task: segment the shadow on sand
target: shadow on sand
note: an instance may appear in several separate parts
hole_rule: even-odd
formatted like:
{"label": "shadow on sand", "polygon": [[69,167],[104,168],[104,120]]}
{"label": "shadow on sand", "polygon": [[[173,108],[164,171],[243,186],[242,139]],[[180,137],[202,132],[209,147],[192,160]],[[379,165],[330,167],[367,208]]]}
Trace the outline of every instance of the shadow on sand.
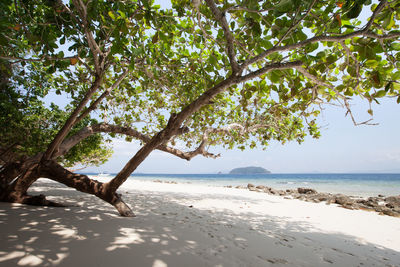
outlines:
{"label": "shadow on sand", "polygon": [[[134,218],[121,218],[112,207],[98,199],[51,183],[39,185],[52,188],[45,194],[62,201],[80,205],[68,208],[36,207],[13,204],[0,203],[0,266],[159,266],[326,266],[399,266],[400,260],[399,252],[384,248],[368,243],[362,243],[353,237],[335,233],[325,233],[316,231],[304,222],[292,222],[279,218],[248,213],[232,214],[232,210],[212,211],[189,207],[182,197],[182,204],[170,200],[168,193],[145,194],[136,190],[124,195],[138,216]],[[40,186],[33,189],[40,190]]]}

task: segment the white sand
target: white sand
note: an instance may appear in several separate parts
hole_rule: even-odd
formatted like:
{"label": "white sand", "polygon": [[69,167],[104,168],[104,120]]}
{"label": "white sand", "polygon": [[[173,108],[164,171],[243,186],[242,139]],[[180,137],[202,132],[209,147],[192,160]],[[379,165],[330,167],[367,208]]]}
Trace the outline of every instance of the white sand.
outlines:
{"label": "white sand", "polygon": [[13,204],[0,203],[0,266],[183,266],[369,266],[400,266],[400,218],[379,215],[372,212],[348,210],[332,205],[310,203],[239,189],[211,187],[186,184],[171,184],[137,181],[128,181],[121,190],[127,203],[131,205],[137,216],[133,218],[119,217],[113,207],[96,198],[42,179],[34,187],[32,191],[42,192],[56,200],[80,206],[67,208],[36,207]]}

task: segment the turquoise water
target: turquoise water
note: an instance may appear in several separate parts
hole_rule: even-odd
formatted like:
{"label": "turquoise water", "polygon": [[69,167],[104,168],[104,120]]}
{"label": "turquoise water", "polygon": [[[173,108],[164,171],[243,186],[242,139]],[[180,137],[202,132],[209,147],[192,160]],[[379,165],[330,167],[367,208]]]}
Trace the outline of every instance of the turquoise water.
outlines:
{"label": "turquoise water", "polygon": [[[203,184],[214,186],[239,186],[237,185],[245,186],[249,183],[256,185],[263,185],[278,189],[291,189],[301,187],[306,187],[315,189],[320,192],[341,193],[358,196],[375,196],[380,194],[385,196],[394,195],[400,195],[400,174],[385,174],[381,173],[375,174],[370,173],[360,174],[321,174],[314,173],[310,174],[268,174],[246,175],[218,174],[133,174],[130,179],[151,181],[155,180],[170,181],[181,183]],[[106,174],[111,178],[114,174]]]}

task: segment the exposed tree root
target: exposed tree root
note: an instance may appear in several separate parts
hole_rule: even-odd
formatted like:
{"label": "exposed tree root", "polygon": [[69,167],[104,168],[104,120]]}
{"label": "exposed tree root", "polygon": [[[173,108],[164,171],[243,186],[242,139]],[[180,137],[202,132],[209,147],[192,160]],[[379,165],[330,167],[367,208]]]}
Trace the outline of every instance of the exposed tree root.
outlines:
{"label": "exposed tree root", "polygon": [[38,206],[42,206],[61,207],[68,207],[68,206],[63,204],[48,200],[45,198],[47,197],[42,194],[38,195],[33,195],[35,196],[28,195],[22,198],[22,199],[21,203],[24,204]]}

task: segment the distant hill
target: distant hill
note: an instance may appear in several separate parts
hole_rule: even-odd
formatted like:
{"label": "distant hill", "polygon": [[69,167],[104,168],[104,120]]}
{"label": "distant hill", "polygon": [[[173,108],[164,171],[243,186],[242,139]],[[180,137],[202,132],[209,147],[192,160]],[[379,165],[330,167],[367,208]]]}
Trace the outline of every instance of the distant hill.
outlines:
{"label": "distant hill", "polygon": [[229,173],[232,174],[267,174],[271,173],[271,172],[261,167],[257,167],[251,166],[249,167],[245,167],[232,169]]}

